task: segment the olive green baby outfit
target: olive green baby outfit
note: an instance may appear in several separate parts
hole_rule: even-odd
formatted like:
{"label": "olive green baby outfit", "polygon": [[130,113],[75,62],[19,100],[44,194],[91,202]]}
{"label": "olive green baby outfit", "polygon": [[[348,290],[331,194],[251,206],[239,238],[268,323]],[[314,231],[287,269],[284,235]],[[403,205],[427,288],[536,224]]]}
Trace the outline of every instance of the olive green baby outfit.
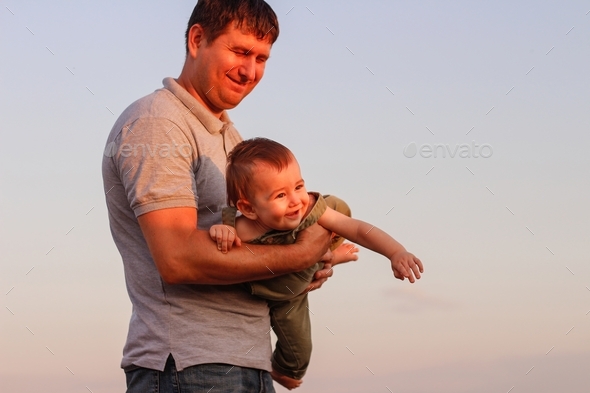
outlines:
{"label": "olive green baby outfit", "polygon": [[[244,284],[252,294],[268,301],[271,319],[271,325],[277,336],[277,341],[272,360],[272,367],[282,374],[300,380],[304,375],[309,364],[312,349],[311,332],[307,292],[303,293],[313,279],[315,273],[323,267],[322,261],[316,264],[302,271],[283,275],[274,278],[252,282]],[[328,207],[348,216],[352,215],[348,205],[339,198],[329,195],[323,196],[318,193],[310,192],[316,201],[310,212],[295,229],[287,231],[272,230],[261,236],[246,242],[252,244],[293,244],[299,232],[316,223]],[[222,217],[223,224],[235,227],[235,222],[237,211],[235,207],[223,208]],[[343,239],[336,235],[332,240],[331,251],[341,244]]]}

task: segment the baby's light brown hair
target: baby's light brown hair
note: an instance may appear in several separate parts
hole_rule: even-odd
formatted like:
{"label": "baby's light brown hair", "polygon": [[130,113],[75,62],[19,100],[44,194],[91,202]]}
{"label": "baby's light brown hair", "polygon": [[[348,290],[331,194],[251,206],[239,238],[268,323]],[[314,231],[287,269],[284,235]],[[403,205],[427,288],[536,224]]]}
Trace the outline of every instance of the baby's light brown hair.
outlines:
{"label": "baby's light brown hair", "polygon": [[227,194],[229,206],[235,206],[239,199],[248,199],[253,197],[253,186],[256,173],[254,173],[255,166],[260,163],[265,164],[279,171],[281,171],[289,165],[295,158],[292,152],[283,145],[270,139],[257,137],[243,141],[236,145],[227,157],[226,176]]}

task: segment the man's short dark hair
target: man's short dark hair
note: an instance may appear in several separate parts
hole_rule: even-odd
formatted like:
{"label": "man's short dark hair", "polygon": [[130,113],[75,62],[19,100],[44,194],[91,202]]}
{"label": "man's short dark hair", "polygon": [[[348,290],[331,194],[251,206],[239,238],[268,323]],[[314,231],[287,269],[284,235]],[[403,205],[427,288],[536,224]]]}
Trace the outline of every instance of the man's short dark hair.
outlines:
{"label": "man's short dark hair", "polygon": [[189,31],[193,25],[200,24],[204,31],[208,43],[211,43],[223,33],[230,23],[235,23],[236,28],[240,29],[245,32],[255,35],[259,40],[268,39],[272,45],[279,36],[279,29],[277,16],[270,6],[263,0],[199,0],[196,5],[189,20],[185,36],[185,46],[188,54],[188,37]]}

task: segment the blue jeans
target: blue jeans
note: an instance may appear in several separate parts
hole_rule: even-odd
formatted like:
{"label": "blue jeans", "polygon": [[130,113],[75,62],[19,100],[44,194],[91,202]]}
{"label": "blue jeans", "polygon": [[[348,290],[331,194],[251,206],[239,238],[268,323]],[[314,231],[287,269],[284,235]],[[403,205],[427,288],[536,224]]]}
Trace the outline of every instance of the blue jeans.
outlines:
{"label": "blue jeans", "polygon": [[241,367],[224,364],[206,364],[189,367],[177,372],[173,357],[169,356],[164,371],[141,368],[126,371],[127,393],[233,393],[275,393],[271,376],[269,372],[262,370]]}

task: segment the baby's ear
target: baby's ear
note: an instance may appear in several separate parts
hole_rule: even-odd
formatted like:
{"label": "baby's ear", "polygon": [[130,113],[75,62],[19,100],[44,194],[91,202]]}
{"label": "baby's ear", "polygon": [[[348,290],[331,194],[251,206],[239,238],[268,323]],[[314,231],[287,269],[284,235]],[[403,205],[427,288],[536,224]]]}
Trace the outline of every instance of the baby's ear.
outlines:
{"label": "baby's ear", "polygon": [[242,214],[244,216],[250,220],[256,220],[257,216],[254,210],[252,205],[246,200],[243,199],[239,199],[236,204],[236,207]]}

